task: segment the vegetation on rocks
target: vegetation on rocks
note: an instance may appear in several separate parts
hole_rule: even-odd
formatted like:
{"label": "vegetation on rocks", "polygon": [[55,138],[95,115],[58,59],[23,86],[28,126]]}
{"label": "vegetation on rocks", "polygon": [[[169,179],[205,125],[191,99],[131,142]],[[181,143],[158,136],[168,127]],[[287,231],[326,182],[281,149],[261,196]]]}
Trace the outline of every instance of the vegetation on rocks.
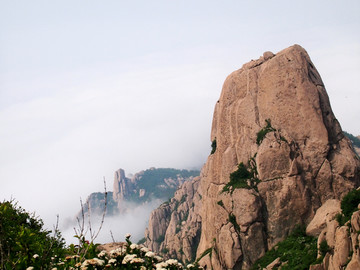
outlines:
{"label": "vegetation on rocks", "polygon": [[216,141],[216,137],[212,142],[211,146],[212,150],[211,149],[211,154],[214,154],[216,150],[217,145]]}
{"label": "vegetation on rocks", "polygon": [[356,137],[353,135],[345,131],[343,131],[344,135],[350,139],[354,146],[359,147],[360,149],[360,139],[357,137]]}
{"label": "vegetation on rocks", "polygon": [[343,212],[336,215],[336,219],[341,226],[345,224],[346,222],[350,220],[352,213],[358,210],[358,206],[360,203],[360,190],[355,189],[351,191],[346,195],[345,195],[341,202],[341,207],[342,211]]}
{"label": "vegetation on rocks", "polygon": [[265,137],[267,133],[272,132],[277,130],[275,129],[271,126],[271,122],[270,119],[266,119],[265,122],[266,122],[266,126],[263,128],[257,133],[257,137],[256,141],[257,145],[260,145],[263,140]]}
{"label": "vegetation on rocks", "polygon": [[223,192],[229,192],[232,194],[235,189],[240,188],[250,189],[252,188],[256,189],[256,186],[259,181],[257,177],[257,172],[255,160],[255,156],[249,159],[248,163],[248,167],[245,166],[242,161],[238,166],[238,169],[232,173],[230,175],[230,182],[225,185],[222,191]]}
{"label": "vegetation on rocks", "polygon": [[266,268],[266,266],[273,262],[275,259],[280,258],[281,266],[281,270],[302,270],[309,269],[310,265],[316,262],[317,256],[317,238],[310,236],[306,235],[304,227],[298,225],[293,231],[284,241],[278,243],[275,247],[268,251],[266,253],[262,258],[255,262],[251,269],[253,270],[262,269]]}

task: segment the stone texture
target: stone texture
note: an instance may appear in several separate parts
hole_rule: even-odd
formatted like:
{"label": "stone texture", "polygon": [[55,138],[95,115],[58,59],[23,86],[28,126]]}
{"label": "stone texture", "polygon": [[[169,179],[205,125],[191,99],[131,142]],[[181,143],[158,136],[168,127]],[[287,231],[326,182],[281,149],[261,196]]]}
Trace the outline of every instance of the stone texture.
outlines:
{"label": "stone texture", "polygon": [[311,222],[309,224],[306,229],[306,233],[313,236],[318,236],[321,232],[326,226],[326,223],[334,219],[334,218],[336,214],[341,212],[340,204],[340,200],[332,199],[327,201],[317,210],[315,215]]}
{"label": "stone texture", "polygon": [[[217,146],[215,153],[210,155],[201,172],[197,192],[202,198],[193,202],[195,211],[188,214],[201,220],[196,230],[201,234],[200,241],[195,243],[198,259],[207,249],[212,248],[212,256],[205,256],[199,263],[213,269],[248,269],[267,250],[286,237],[296,224],[308,224],[313,218],[317,210],[329,199],[340,199],[350,190],[359,185],[360,179],[360,161],[352,150],[349,140],[343,135],[340,125],[332,112],[327,94],[323,82],[305,50],[297,44],[274,55],[267,52],[257,60],[253,60],[228,76],[224,83],[220,98],[215,107],[210,140],[216,140]],[[229,183],[229,176],[242,161],[248,167],[249,162],[256,167],[257,177],[260,182],[255,189],[237,188],[231,192],[221,192],[225,185]],[[175,219],[179,214],[179,210],[168,216],[169,222],[162,248],[171,246],[171,249],[176,250],[174,233],[170,221]],[[265,130],[267,122],[271,124],[271,130],[265,134],[261,143],[257,143],[259,132]],[[344,249],[340,249],[336,258],[341,264],[346,254]],[[186,235],[193,227],[181,227],[177,235]],[[335,231],[333,242],[342,241],[343,233]],[[153,238],[148,233],[149,243],[153,243]],[[149,227],[153,228],[158,225],[149,223]],[[331,234],[331,221],[327,231]],[[182,260],[191,258],[182,255]],[[323,237],[327,239],[328,235],[324,233]]]}
{"label": "stone texture", "polygon": [[186,181],[175,193],[174,197],[168,202],[163,203],[160,207],[153,211],[150,216],[149,225],[145,232],[146,241],[145,245],[154,251],[161,252],[167,257],[175,258],[175,257],[184,261],[194,261],[196,256],[196,251],[200,236],[201,218],[198,213],[201,206],[201,195],[197,192],[200,179],[199,177],[194,179],[191,181]]}
{"label": "stone texture", "polygon": [[331,251],[326,254],[321,264],[318,264],[319,269],[329,270],[345,269],[349,270],[360,269],[360,253],[359,244],[360,236],[358,231],[360,211],[355,211],[352,215],[350,223],[346,223],[344,226],[340,226],[336,220],[331,220],[330,221],[328,217],[325,227],[321,232],[318,239],[318,248],[322,241],[326,241],[331,249]]}

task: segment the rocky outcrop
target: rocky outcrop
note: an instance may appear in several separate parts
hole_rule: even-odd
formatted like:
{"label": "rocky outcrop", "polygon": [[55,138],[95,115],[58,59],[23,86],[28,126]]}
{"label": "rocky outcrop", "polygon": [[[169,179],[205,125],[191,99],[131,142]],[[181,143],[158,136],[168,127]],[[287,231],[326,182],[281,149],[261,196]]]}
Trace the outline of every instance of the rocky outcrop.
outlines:
{"label": "rocky outcrop", "polygon": [[[137,205],[151,205],[152,200],[161,201],[165,201],[172,197],[177,188],[186,181],[190,181],[195,177],[199,175],[199,171],[193,170],[181,170],[169,168],[152,168],[141,171],[130,177],[126,177],[124,169],[117,170],[114,175],[113,192],[107,192],[107,215],[116,215],[131,211]],[[104,210],[104,205],[105,193],[96,192],[89,195],[83,209],[85,213],[90,209],[90,212],[94,214],[102,214]],[[81,212],[77,215],[80,216]]]}
{"label": "rocky outcrop", "polygon": [[[311,266],[311,270],[331,270],[344,269],[351,270],[360,269],[360,251],[359,247],[360,235],[360,211],[357,211],[352,214],[351,220],[341,227],[338,222],[334,217],[332,218],[328,217],[325,221],[325,226],[321,231],[318,238],[318,248],[319,250],[318,257],[323,258],[321,263]],[[321,254],[320,244],[325,243],[328,245],[328,250],[325,254]]]}
{"label": "rocky outcrop", "polygon": [[161,252],[166,256],[172,258],[176,257],[185,262],[195,261],[196,257],[197,246],[199,242],[200,238],[201,218],[199,214],[199,210],[201,206],[201,195],[197,192],[200,178],[199,177],[191,181],[185,182],[175,193],[174,197],[169,201],[164,203],[158,208],[152,212],[149,221],[149,226],[146,230],[145,234],[146,242],[146,246],[155,251]]}
{"label": "rocky outcrop", "polygon": [[[339,124],[332,111],[323,82],[305,50],[297,44],[276,54],[266,52],[260,59],[251,61],[238,70],[229,75],[224,84],[220,98],[215,107],[211,135],[211,140],[216,147],[202,169],[197,193],[203,197],[198,201],[192,201],[201,222],[201,236],[197,248],[196,258],[201,257],[200,264],[217,269],[249,269],[251,265],[269,249],[286,237],[296,224],[308,224],[312,219],[317,209],[329,199],[339,199],[350,190],[359,185],[360,179],[360,162],[353,150],[350,142],[344,135]],[[157,252],[159,247],[166,250],[173,243],[178,243],[171,250],[184,249],[180,242],[176,242],[176,235],[185,235],[189,229],[185,226],[174,236],[174,223],[179,212],[168,210],[162,216],[164,239],[159,246],[152,246]],[[158,219],[152,218],[148,228],[158,226]],[[153,243],[157,236],[147,233],[148,243]],[[192,257],[182,255],[180,258],[190,260]],[[186,195],[186,190],[177,191]]]}
{"label": "rocky outcrop", "polygon": [[133,181],[125,176],[125,171],[122,169],[120,169],[115,172],[114,178],[113,189],[113,197],[114,201],[120,202],[130,195],[133,192],[134,188],[134,181]]}

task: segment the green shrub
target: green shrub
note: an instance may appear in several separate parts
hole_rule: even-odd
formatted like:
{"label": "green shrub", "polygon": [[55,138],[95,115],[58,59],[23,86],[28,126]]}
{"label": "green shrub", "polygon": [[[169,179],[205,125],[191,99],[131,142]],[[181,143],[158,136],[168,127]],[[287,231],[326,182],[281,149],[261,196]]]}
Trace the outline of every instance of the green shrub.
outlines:
{"label": "green shrub", "polygon": [[325,254],[331,251],[331,249],[327,243],[326,239],[325,241],[324,239],[320,244],[319,249],[322,256],[323,256],[327,255]]}
{"label": "green shrub", "polygon": [[281,267],[282,270],[309,269],[310,265],[316,261],[317,255],[317,239],[314,237],[306,235],[304,226],[297,226],[293,231],[284,241],[280,242],[272,249],[266,252],[264,256],[254,263],[254,265],[250,268],[253,270],[262,269],[272,262],[277,258],[280,257],[281,262],[288,262]]}
{"label": "green shrub", "polygon": [[341,226],[342,226],[349,220],[341,213],[337,213],[339,214],[336,214],[335,218],[339,224]]}
{"label": "green shrub", "polygon": [[164,235],[160,235],[155,241],[155,242],[160,243],[161,243],[165,240],[165,236]]}
{"label": "green shrub", "polygon": [[214,154],[216,150],[217,145],[216,140],[215,138],[212,142],[211,146],[212,150],[211,149],[211,154]]}
{"label": "green shrub", "polygon": [[358,206],[360,202],[360,190],[357,190],[355,189],[351,191],[346,195],[345,195],[341,202],[341,206],[342,212],[347,219],[349,220],[351,217],[352,213],[358,210]]}
{"label": "green shrub", "polygon": [[224,204],[222,200],[221,200],[217,202],[218,205],[224,208]]}
{"label": "green shrub", "polygon": [[30,266],[40,269],[48,269],[53,262],[51,258],[56,256],[57,258],[63,255],[65,251],[64,247],[65,243],[60,233],[56,230],[53,236],[50,231],[43,229],[43,221],[33,214],[30,214],[20,207],[13,201],[5,201],[0,203],[0,245],[1,243],[0,269],[25,269]]}
{"label": "green shrub", "polygon": [[256,186],[259,181],[256,176],[257,172],[256,165],[254,158],[250,158],[248,163],[249,167],[249,169],[241,162],[238,166],[237,170],[230,174],[230,179],[229,183],[226,184],[223,189],[222,192],[230,192],[232,193],[235,189],[240,188],[252,189],[251,188],[257,189]]}
{"label": "green shrub", "polygon": [[146,238],[144,237],[140,239],[137,243],[138,245],[143,244],[146,242]]}
{"label": "green shrub", "polygon": [[265,137],[267,133],[272,132],[277,130],[275,129],[271,126],[271,122],[270,119],[266,119],[265,122],[266,122],[266,126],[260,130],[257,134],[257,137],[256,142],[259,146]]}
{"label": "green shrub", "polygon": [[235,215],[231,213],[229,213],[229,217],[228,218],[229,222],[233,224],[234,227],[236,232],[239,233],[240,233],[240,227],[237,223]]}

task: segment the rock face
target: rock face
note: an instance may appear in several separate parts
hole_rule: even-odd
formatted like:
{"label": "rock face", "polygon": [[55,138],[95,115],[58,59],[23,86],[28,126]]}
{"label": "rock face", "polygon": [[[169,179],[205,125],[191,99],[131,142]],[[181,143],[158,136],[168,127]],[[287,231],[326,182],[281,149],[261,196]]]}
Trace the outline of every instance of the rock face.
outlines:
{"label": "rock face", "polygon": [[145,234],[146,242],[146,246],[155,251],[159,251],[172,258],[176,257],[184,261],[195,261],[197,248],[200,239],[201,219],[199,213],[201,205],[201,195],[197,192],[200,178],[198,177],[192,181],[188,181],[183,184],[180,189],[176,191],[174,197],[169,201],[164,203],[158,208],[152,212],[149,221],[149,226],[146,230]]}
{"label": "rock face", "polygon": [[[336,219],[330,215],[325,219],[324,228],[315,236],[318,236],[318,246],[319,252],[318,257],[321,257],[320,244],[325,241],[328,245],[329,251],[323,255],[323,259],[321,263],[313,266],[309,269],[316,270],[333,270],[342,269],[353,270],[360,269],[360,251],[359,246],[360,242],[360,211],[357,211],[352,214],[351,220],[341,227]],[[316,216],[320,210],[326,210],[322,207],[316,212]],[[337,213],[341,213],[340,209]],[[331,212],[333,210],[327,209]],[[308,231],[310,224],[307,228]]]}
{"label": "rock face", "polygon": [[[250,62],[228,76],[224,84],[220,98],[215,107],[210,141],[216,141],[216,150],[209,157],[201,172],[196,199],[188,202],[196,209],[191,216],[201,221],[200,242],[193,245],[197,247],[196,258],[202,257],[200,264],[217,269],[247,269],[270,248],[286,237],[296,224],[308,224],[314,216],[316,210],[329,199],[339,199],[360,183],[360,161],[352,149],[350,141],[345,137],[331,109],[329,101],[323,82],[305,50],[297,44],[276,54],[267,52],[259,59]],[[184,245],[178,240],[192,228],[182,226],[178,232],[174,227],[180,209],[164,208],[161,217],[163,238],[158,239],[159,245],[153,244],[156,239],[154,234],[147,233],[148,243],[152,243],[155,251],[160,248],[173,254],[178,250],[184,250]],[[154,217],[158,210],[153,213],[149,228],[157,228],[159,219]],[[239,177],[230,181],[230,174],[236,171]],[[190,261],[193,257],[183,255],[179,258]],[[177,193],[186,193],[184,185]]]}

